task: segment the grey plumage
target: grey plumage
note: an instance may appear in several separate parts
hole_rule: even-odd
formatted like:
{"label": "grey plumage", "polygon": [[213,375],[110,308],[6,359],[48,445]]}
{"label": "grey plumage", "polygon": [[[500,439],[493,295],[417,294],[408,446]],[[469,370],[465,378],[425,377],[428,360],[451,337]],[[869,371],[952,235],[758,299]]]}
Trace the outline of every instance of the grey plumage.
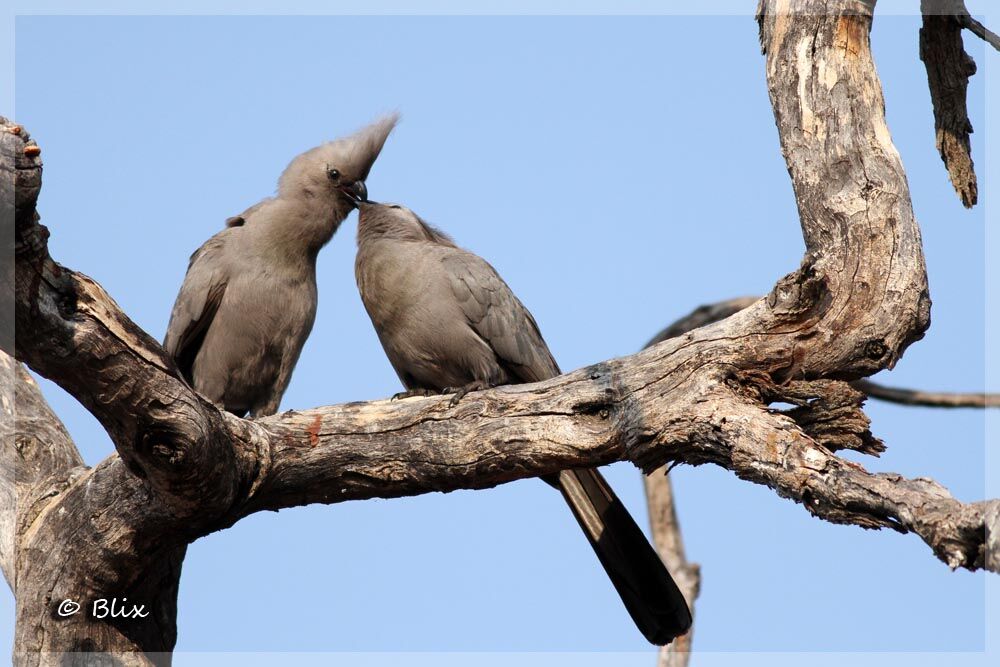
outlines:
{"label": "grey plumage", "polygon": [[317,298],[315,270],[318,251],[327,243],[358,200],[366,198],[365,180],[397,118],[390,115],[348,137],[318,146],[294,158],[280,177],[276,196],[265,199],[226,221],[226,228],[213,236],[192,255],[187,272],[172,311],[163,345],[189,383],[211,401],[238,415],[264,416],[276,412],[315,317]]}
{"label": "grey plumage", "polygon": [[[387,355],[409,395],[454,391],[456,400],[467,392],[502,384],[533,382],[553,377],[561,373],[532,316],[487,261],[456,246],[451,239],[402,206],[360,203],[357,253],[355,271],[361,297]],[[560,489],[638,628],[651,643],[664,645],[688,630],[692,620],[685,600],[664,565],[629,513],[596,469],[566,471],[545,480]]]}

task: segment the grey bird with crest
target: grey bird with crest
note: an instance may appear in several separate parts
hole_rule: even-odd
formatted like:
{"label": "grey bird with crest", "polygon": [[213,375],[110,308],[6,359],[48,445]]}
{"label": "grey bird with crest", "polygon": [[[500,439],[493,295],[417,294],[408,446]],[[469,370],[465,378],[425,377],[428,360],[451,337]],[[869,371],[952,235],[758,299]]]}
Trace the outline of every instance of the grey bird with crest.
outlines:
{"label": "grey bird with crest", "polygon": [[276,412],[315,318],[317,303],[316,262],[319,251],[329,241],[358,201],[368,198],[365,181],[398,117],[392,114],[351,135],[310,149],[293,159],[279,179],[276,196],[265,199],[226,221],[226,228],[209,239],[192,256],[168,325],[163,345],[193,388],[216,404],[237,415],[266,416]]}
{"label": "grey bird with crest", "polygon": [[[469,392],[499,385],[536,382],[561,374],[533,317],[488,262],[456,246],[452,240],[404,207],[362,201],[359,205],[358,249],[354,268],[361,298],[390,361],[406,390],[397,397],[453,392],[452,406]],[[649,541],[600,473],[594,469],[566,470],[544,479],[562,493],[639,630],[652,643],[663,646],[687,631],[692,621],[686,601]]]}

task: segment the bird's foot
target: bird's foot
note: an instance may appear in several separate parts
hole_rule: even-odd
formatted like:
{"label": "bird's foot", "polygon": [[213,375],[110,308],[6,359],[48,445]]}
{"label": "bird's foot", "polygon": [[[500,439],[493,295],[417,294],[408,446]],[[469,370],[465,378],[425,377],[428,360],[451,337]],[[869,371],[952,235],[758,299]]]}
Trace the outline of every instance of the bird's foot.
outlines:
{"label": "bird's foot", "polygon": [[440,393],[445,394],[453,394],[448,407],[455,407],[466,394],[473,391],[481,391],[490,389],[491,385],[482,381],[476,381],[460,387],[447,387]]}
{"label": "bird's foot", "polygon": [[390,401],[414,397],[426,397],[436,395],[436,392],[426,389],[418,388],[396,393],[391,397]]}

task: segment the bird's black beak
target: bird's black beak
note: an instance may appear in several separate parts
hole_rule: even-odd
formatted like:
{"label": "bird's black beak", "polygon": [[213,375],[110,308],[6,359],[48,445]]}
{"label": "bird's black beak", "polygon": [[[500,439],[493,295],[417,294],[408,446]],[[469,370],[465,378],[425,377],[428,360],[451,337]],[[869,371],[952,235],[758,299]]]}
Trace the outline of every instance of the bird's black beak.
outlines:
{"label": "bird's black beak", "polygon": [[358,180],[340,187],[340,191],[352,201],[356,206],[368,200],[368,194],[366,185],[364,181]]}

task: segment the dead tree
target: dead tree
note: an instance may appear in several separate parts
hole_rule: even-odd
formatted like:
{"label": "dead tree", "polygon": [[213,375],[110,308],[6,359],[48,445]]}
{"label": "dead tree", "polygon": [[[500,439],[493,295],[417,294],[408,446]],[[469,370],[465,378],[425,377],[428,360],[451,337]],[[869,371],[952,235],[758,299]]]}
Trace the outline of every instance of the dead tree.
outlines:
{"label": "dead tree", "polygon": [[[35,207],[41,184],[40,150],[21,127],[2,121],[4,225],[14,240],[13,261],[3,264],[5,308],[13,313],[17,336],[2,338],[4,352],[68,390],[102,423],[117,452],[93,468],[84,467],[69,437],[21,367],[5,356],[4,441],[2,567],[16,595],[15,661],[22,666],[106,661],[124,665],[168,664],[176,635],[176,592],[186,545],[260,510],[486,487],[564,469],[630,460],[646,472],[667,464],[718,464],[746,481],[763,484],[827,521],[914,533],[950,568],[999,570],[996,539],[1000,500],[963,504],[927,478],[872,473],[836,455],[842,448],[875,454],[885,446],[869,432],[860,393],[844,383],[892,366],[928,327],[930,307],[920,233],[912,211],[905,175],[885,124],[882,95],[868,46],[873,3],[845,0],[764,0],[759,17],[768,88],[808,247],[800,267],[779,281],[769,294],[729,318],[690,331],[626,358],[609,360],[541,383],[476,392],[452,408],[448,398],[350,403],[248,421],[221,412],[189,388],[156,341],[132,322],[96,282],[52,260]],[[148,617],[99,619],[89,612],[63,616],[57,605],[65,598],[89,600],[118,595],[145,603]],[[793,403],[792,411],[769,409],[774,402]]]}
{"label": "dead tree", "polygon": [[[1000,37],[971,16],[962,0],[920,0],[923,26],[920,32],[920,56],[926,68],[935,124],[936,144],[951,181],[963,204],[969,209],[977,203],[978,187],[972,159],[969,136],[973,130],[967,112],[966,96],[969,78],[976,73],[975,63],[963,49],[962,29],[968,30],[1000,51]],[[702,584],[699,565],[687,562],[676,511],[671,481],[667,476],[668,465],[644,477],[652,532],[661,556],[672,571],[694,612],[694,603]],[[851,381],[851,386],[871,398],[900,404],[940,408],[1000,408],[1000,394],[933,392],[884,386],[866,379]],[[647,347],[730,316],[754,303],[758,297],[742,297],[700,307],[665,328],[648,343]],[[686,667],[690,656],[693,630],[659,651],[658,667]],[[761,2],[759,20],[766,9]]]}

